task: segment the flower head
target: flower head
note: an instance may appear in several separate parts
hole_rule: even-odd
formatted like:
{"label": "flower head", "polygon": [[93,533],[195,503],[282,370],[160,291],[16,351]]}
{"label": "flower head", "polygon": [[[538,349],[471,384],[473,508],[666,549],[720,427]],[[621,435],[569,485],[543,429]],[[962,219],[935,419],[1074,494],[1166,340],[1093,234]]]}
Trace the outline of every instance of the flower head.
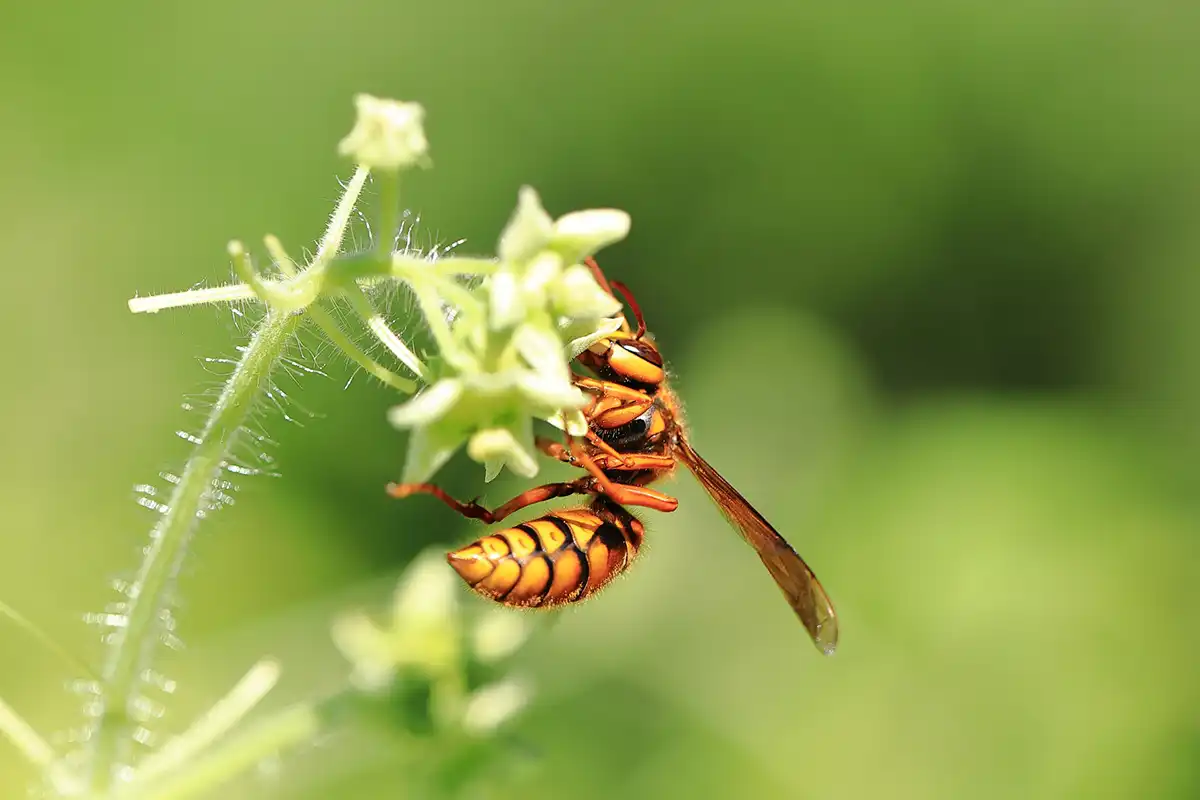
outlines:
{"label": "flower head", "polygon": [[337,619],[332,632],[335,643],[353,666],[351,681],[358,690],[385,702],[398,702],[412,713],[404,698],[421,695],[430,698],[423,714],[408,721],[456,728],[475,735],[487,734],[518,712],[528,701],[531,691],[528,685],[506,675],[508,659],[527,641],[532,631],[528,618],[497,607],[461,607],[458,601],[458,586],[440,553],[429,551],[419,556],[410,566],[396,588],[390,613],[381,623],[358,611]]}
{"label": "flower head", "polygon": [[374,169],[395,170],[426,162],[428,146],[423,127],[424,109],[420,104],[377,98],[367,94],[358,94],[355,99],[357,117],[353,130],[339,143],[339,153],[352,158],[358,163]]}
{"label": "flower head", "polygon": [[[477,307],[460,309],[440,346],[457,357],[445,361],[440,379],[408,402],[391,410],[389,418],[394,426],[413,429],[404,482],[424,482],[465,444],[469,457],[485,465],[485,478],[490,481],[505,467],[524,477],[534,477],[538,468],[532,425],[534,419],[547,420],[579,436],[587,430],[580,410],[586,398],[573,383],[568,361],[597,339],[617,329],[620,303],[598,285],[591,270],[579,262],[601,247],[625,237],[630,225],[628,214],[613,210],[580,211],[554,220],[545,211],[535,190],[525,187],[519,194],[517,207],[498,242],[499,262],[473,294]],[[436,291],[432,278],[423,291]],[[420,275],[409,273],[410,282],[421,281]]]}
{"label": "flower head", "polygon": [[382,626],[359,611],[336,620],[332,633],[336,645],[353,665],[352,681],[362,690],[378,691],[387,687],[401,668],[412,667],[432,677],[444,674],[455,667],[461,658],[462,625],[459,613],[457,588],[442,559],[428,553],[415,561],[395,590],[390,617]]}
{"label": "flower head", "polygon": [[619,312],[621,304],[598,286],[588,268],[579,263],[603,247],[625,238],[630,228],[630,217],[624,212],[610,208],[573,212],[554,221],[543,208],[538,194],[530,187],[522,187],[518,197],[518,206],[500,237],[498,246],[501,268],[489,281],[493,328],[510,326],[533,310],[548,313],[559,325],[586,322],[594,324]]}

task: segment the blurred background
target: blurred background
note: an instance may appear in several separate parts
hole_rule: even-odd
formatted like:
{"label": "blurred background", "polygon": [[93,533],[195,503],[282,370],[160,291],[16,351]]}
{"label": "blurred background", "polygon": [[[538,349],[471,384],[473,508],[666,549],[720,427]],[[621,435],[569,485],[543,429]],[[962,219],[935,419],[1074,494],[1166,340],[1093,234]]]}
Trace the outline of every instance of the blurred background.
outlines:
{"label": "blurred background", "polygon": [[[133,317],[127,297],[229,280],[225,241],[276,232],[295,253],[316,240],[348,169],[334,154],[360,90],[424,103],[435,168],[406,181],[406,203],[422,217],[416,240],[431,245],[465,237],[462,252],[490,253],[523,183],[538,188],[550,213],[612,205],[633,214],[632,236],[602,255],[608,273],[632,285],[675,375],[697,446],[787,536],[819,574],[840,612],[843,646],[832,660],[815,652],[760,565],[686,475],[670,485],[682,500],[675,515],[646,514],[649,546],[631,574],[596,601],[558,615],[519,659],[540,692],[510,733],[538,758],[523,797],[1037,798],[1200,797],[1200,423],[1200,105],[1196,101],[1200,6],[1162,1],[1015,3],[547,2],[134,2],[9,5],[0,28],[0,236],[5,248],[0,594],[89,660],[101,657],[98,634],[80,619],[114,599],[109,583],[134,569],[153,516],[133,503],[133,486],[181,465],[187,448],[174,434],[202,421],[180,403],[220,384],[202,358],[233,356],[247,329],[225,309],[204,308]],[[294,423],[268,418],[280,478],[247,480],[235,506],[203,527],[180,587],[179,633],[188,648],[165,657],[164,671],[181,685],[158,729],[176,732],[264,652],[285,660],[282,697],[303,696],[345,674],[327,635],[332,615],[355,604],[385,604],[394,579],[422,548],[467,542],[482,531],[429,500],[389,501],[381,489],[401,471],[405,442],[383,419],[395,396],[336,362],[288,389]],[[383,752],[285,758],[246,797],[404,797],[405,762]],[[69,675],[10,628],[0,626],[0,693],[44,731],[78,726],[80,701],[63,688]],[[8,746],[0,747],[0,795],[16,798],[32,776]],[[460,497],[482,490],[482,470],[459,457],[441,478]],[[495,504],[526,485],[505,477],[484,494]],[[325,775],[296,778],[297,760],[330,759]]]}

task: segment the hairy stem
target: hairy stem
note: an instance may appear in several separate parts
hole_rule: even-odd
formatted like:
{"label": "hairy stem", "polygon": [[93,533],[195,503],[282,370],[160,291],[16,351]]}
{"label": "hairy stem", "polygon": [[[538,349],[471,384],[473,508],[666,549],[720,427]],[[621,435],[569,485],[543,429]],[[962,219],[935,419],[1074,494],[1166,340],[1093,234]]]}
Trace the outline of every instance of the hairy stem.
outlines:
{"label": "hairy stem", "polygon": [[138,573],[125,626],[115,630],[102,675],[102,708],[90,741],[93,786],[110,786],[130,720],[131,705],[138,691],[139,675],[162,633],[161,620],[180,561],[199,517],[209,504],[212,487],[260,391],[303,317],[271,310],[243,351],[242,357],[212,409],[204,429],[169,500]]}
{"label": "hairy stem", "polygon": [[330,219],[313,261],[313,265],[323,265],[331,261],[340,249],[350,218],[369,173],[369,168],[358,165]]}
{"label": "hairy stem", "polygon": [[379,187],[380,197],[379,207],[380,211],[380,229],[377,250],[381,256],[388,256],[394,251],[399,231],[400,216],[399,187],[399,174],[393,170],[383,170],[376,173],[376,181]]}
{"label": "hairy stem", "polygon": [[203,289],[198,289],[144,297],[136,297],[128,300],[128,308],[135,313],[154,313],[167,309],[207,303],[226,302],[256,299],[256,294],[253,288],[246,284],[237,284]]}
{"label": "hairy stem", "polygon": [[418,383],[402,377],[379,364],[350,339],[341,329],[332,315],[319,305],[315,304],[309,308],[309,314],[312,319],[321,329],[325,336],[367,373],[403,394],[412,394],[418,387]]}
{"label": "hairy stem", "polygon": [[454,339],[450,325],[445,316],[436,293],[431,291],[424,281],[409,279],[408,284],[415,297],[428,326],[436,341],[443,357],[451,364],[460,369],[474,370],[478,368],[473,356]]}
{"label": "hairy stem", "polygon": [[344,293],[353,308],[364,320],[366,325],[382,344],[400,361],[425,383],[432,382],[432,372],[390,328],[385,318],[374,308],[364,292],[356,284],[345,287]]}

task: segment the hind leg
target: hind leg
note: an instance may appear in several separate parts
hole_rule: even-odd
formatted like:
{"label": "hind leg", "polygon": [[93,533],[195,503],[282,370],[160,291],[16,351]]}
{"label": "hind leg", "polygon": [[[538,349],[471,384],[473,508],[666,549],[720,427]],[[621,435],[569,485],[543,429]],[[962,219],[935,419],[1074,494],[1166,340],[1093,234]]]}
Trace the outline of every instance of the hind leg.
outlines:
{"label": "hind leg", "polygon": [[581,494],[595,494],[588,485],[591,478],[585,478],[568,483],[550,483],[530,489],[514,497],[494,510],[490,510],[480,505],[474,500],[464,503],[453,498],[438,486],[426,483],[388,484],[387,493],[396,499],[404,498],[417,494],[429,494],[440,500],[452,509],[466,517],[481,520],[488,524],[495,523],[528,506],[555,498]]}

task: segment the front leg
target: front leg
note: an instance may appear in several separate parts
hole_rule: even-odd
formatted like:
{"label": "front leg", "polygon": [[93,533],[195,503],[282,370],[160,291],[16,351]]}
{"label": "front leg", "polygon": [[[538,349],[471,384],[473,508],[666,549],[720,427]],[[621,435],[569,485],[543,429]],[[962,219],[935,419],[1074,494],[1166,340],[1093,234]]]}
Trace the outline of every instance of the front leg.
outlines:
{"label": "front leg", "polygon": [[535,445],[541,452],[550,457],[562,462],[573,466],[577,466],[575,459],[570,453],[569,449],[561,443],[552,440],[542,436],[535,436]]}
{"label": "front leg", "polygon": [[646,487],[615,483],[604,474],[604,469],[636,471],[647,469],[671,469],[676,463],[673,457],[641,454],[625,455],[618,454],[619,461],[610,464],[604,455],[590,456],[572,442],[573,449],[543,437],[537,437],[534,442],[546,454],[561,461],[587,470],[591,477],[574,482],[587,487],[586,493],[604,494],[618,504],[643,507],[666,512],[675,511],[678,505],[677,499],[664,493]]}
{"label": "front leg", "polygon": [[[614,450],[612,455],[605,453],[591,454],[592,461],[601,471],[637,471],[648,470],[663,471],[672,469],[678,464],[674,457],[661,455],[620,453]],[[549,456],[569,465],[582,467],[565,445],[542,437],[536,437],[535,442],[540,451]]]}
{"label": "front leg", "polygon": [[582,447],[575,440],[569,440],[571,444],[571,453],[579,464],[591,475],[591,488],[595,493],[604,494],[619,505],[639,506],[670,513],[678,507],[678,499],[648,487],[617,483],[611,480]]}
{"label": "front leg", "polygon": [[[601,452],[591,456],[602,469],[628,470],[651,469],[666,469],[674,465],[674,460],[667,457],[634,455],[620,453],[593,432],[589,430],[584,438]],[[566,445],[539,436],[535,438],[535,444],[541,452],[564,463],[574,466],[581,466]],[[635,466],[637,459],[648,458],[653,462],[644,462]]]}

